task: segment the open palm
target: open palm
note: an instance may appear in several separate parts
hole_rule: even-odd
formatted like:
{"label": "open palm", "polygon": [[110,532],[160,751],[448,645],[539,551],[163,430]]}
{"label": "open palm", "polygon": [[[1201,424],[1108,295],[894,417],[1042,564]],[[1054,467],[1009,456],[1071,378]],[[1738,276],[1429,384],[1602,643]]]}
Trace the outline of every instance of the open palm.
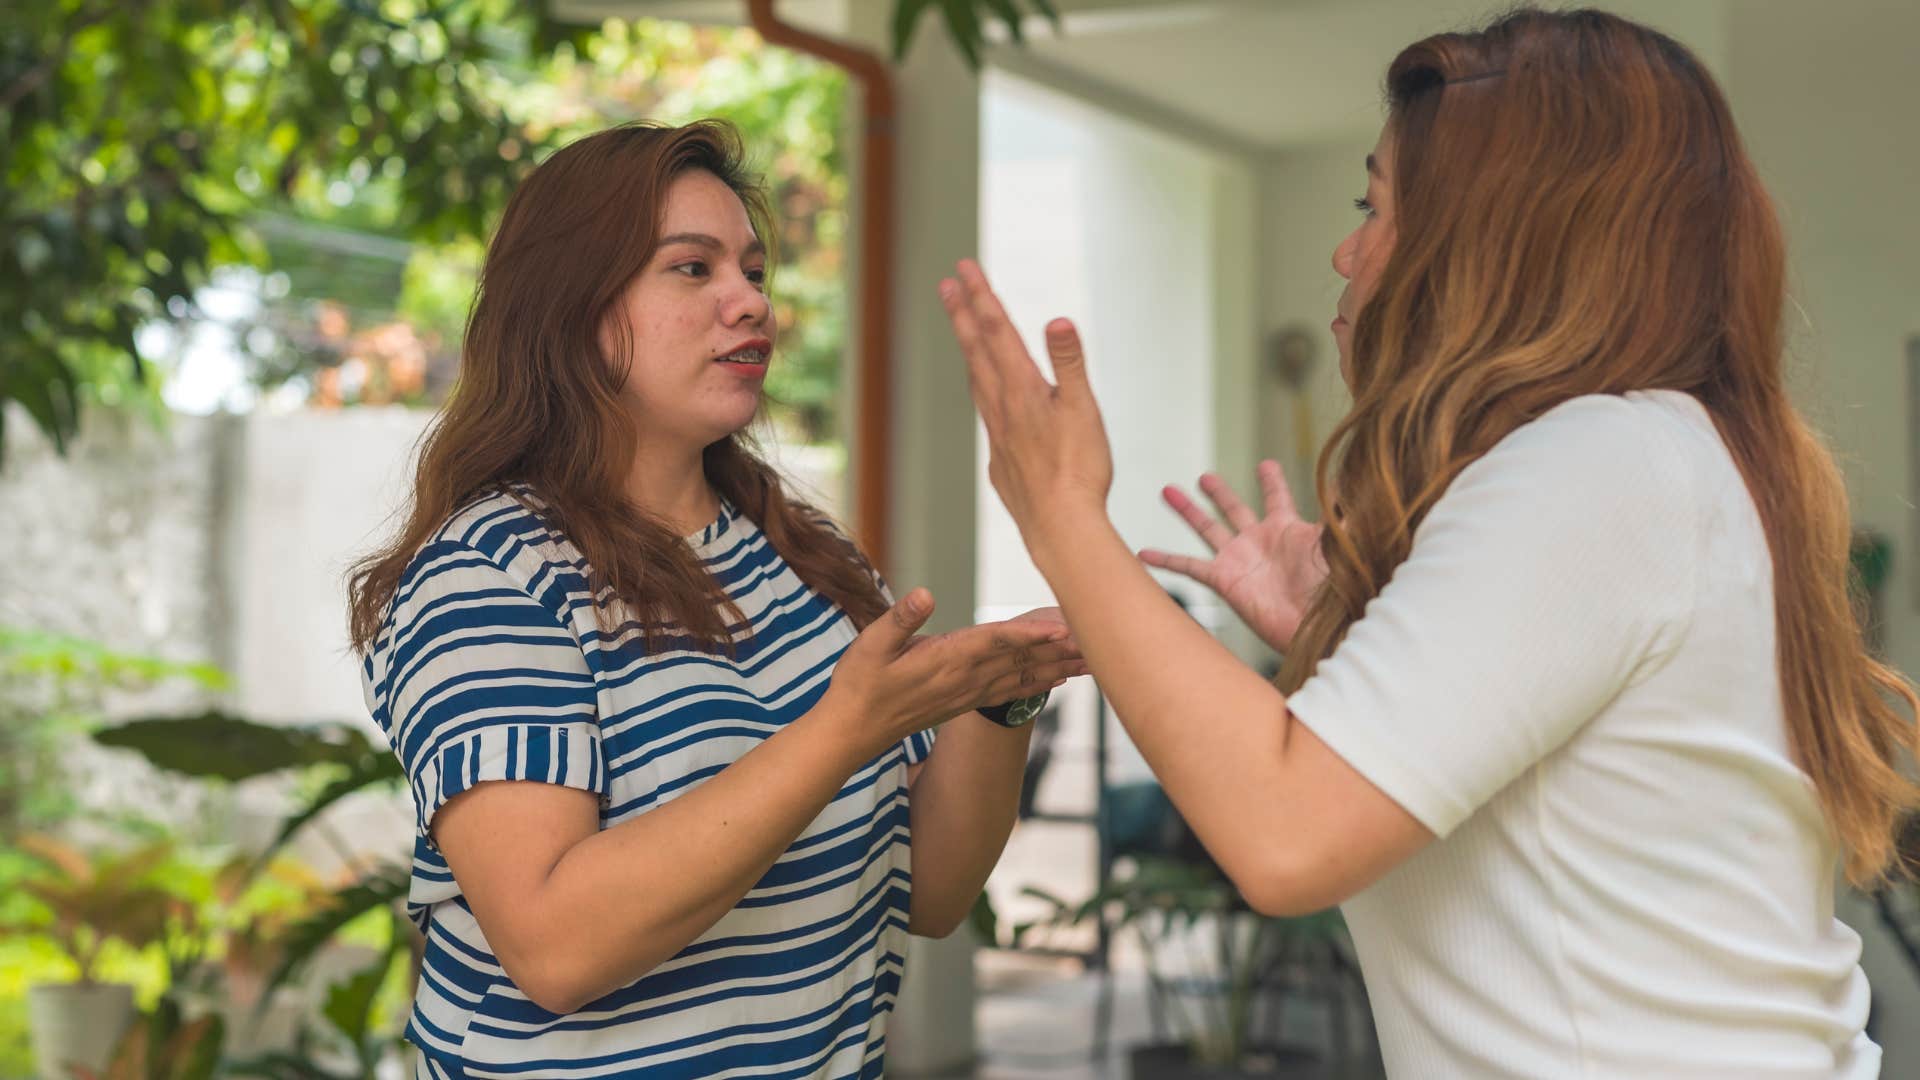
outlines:
{"label": "open palm", "polygon": [[1165,502],[1188,523],[1213,552],[1211,559],[1147,549],[1138,554],[1144,563],[1189,577],[1216,592],[1265,643],[1282,652],[1290,644],[1313,593],[1328,572],[1319,548],[1321,526],[1301,519],[1278,463],[1269,460],[1261,462],[1258,471],[1265,500],[1265,516],[1257,518],[1222,479],[1212,474],[1203,475],[1198,484],[1226,521],[1217,520],[1175,485],[1162,489]]}

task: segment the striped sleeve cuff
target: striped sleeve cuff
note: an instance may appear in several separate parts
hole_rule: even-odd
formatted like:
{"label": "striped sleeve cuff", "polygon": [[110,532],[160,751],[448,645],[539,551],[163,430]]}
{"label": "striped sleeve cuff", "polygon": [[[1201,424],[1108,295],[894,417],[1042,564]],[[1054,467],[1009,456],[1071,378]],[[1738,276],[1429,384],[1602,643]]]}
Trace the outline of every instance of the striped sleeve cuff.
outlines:
{"label": "striped sleeve cuff", "polygon": [[430,825],[435,813],[449,800],[483,781],[512,780],[542,782],[593,792],[604,806],[608,797],[607,774],[597,721],[583,721],[559,724],[499,724],[489,726],[443,748],[417,771],[411,780],[417,811],[417,829],[432,844]]}
{"label": "striped sleeve cuff", "polygon": [[919,764],[930,755],[934,739],[934,731],[930,728],[910,735],[904,740],[904,748],[907,765]]}

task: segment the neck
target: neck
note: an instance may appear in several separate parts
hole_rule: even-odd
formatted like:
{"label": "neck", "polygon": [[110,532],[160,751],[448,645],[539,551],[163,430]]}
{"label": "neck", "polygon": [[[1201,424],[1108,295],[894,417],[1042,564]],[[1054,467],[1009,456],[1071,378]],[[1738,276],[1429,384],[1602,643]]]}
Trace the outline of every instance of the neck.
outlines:
{"label": "neck", "polygon": [[701,448],[667,448],[643,445],[636,453],[627,477],[626,494],[635,506],[667,523],[681,536],[694,534],[710,524],[719,511],[718,496],[709,483],[704,472]]}

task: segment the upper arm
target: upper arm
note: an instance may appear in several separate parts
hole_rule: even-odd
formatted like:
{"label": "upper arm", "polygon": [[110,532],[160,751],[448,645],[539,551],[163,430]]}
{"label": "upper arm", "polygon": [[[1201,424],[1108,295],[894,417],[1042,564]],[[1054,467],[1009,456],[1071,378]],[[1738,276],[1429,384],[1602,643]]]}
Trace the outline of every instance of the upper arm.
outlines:
{"label": "upper arm", "polygon": [[1301,915],[1339,905],[1432,842],[1435,833],[1337,753],[1309,727],[1287,719],[1281,786],[1286,807],[1276,817],[1290,823],[1291,842],[1285,846],[1285,864],[1265,881],[1238,883],[1251,906],[1268,915]]}
{"label": "upper arm", "polygon": [[433,836],[503,967],[523,990],[542,981],[530,967],[538,962],[541,950],[531,947],[524,918],[535,917],[534,898],[566,851],[599,831],[599,801],[588,791],[535,781],[492,781],[479,784],[448,801],[434,819]]}
{"label": "upper arm", "polygon": [[511,950],[512,928],[505,920],[531,883],[540,880],[566,849],[597,829],[600,798],[606,794],[607,771],[600,740],[596,684],[580,644],[558,616],[479,552],[450,543],[426,548],[403,582],[393,612],[382,681],[375,688],[378,709],[414,792],[419,833],[439,848],[496,951]]}
{"label": "upper arm", "polygon": [[1356,891],[1435,836],[1445,836],[1524,772],[1560,747],[1622,691],[1679,647],[1691,614],[1699,509],[1684,462],[1624,403],[1615,399],[1583,406],[1564,421],[1524,427],[1458,477],[1420,527],[1410,554],[1335,650],[1288,702],[1289,775],[1314,795],[1303,811],[1315,834],[1301,853]]}

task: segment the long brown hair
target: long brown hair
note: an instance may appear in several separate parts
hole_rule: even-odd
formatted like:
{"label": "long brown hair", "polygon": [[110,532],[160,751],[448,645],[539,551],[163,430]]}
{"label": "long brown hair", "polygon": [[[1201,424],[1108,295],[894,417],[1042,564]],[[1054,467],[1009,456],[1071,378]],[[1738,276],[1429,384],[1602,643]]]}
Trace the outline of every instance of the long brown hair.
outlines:
{"label": "long brown hair", "polygon": [[[673,528],[626,498],[624,484],[637,443],[634,417],[618,398],[628,373],[602,350],[600,331],[626,287],[653,256],[668,186],[689,169],[711,172],[739,196],[772,260],[776,243],[767,197],[747,167],[738,132],[724,122],[704,121],[680,127],[635,122],[572,142],[537,167],[512,195],[485,258],[463,345],[460,377],[421,448],[405,523],[391,541],[356,564],[349,578],[351,642],[362,651],[370,649],[415,552],[462,506],[481,496],[529,488],[535,497],[521,500],[585,556],[602,626],[640,629],[650,643],[669,628],[713,645],[729,645],[743,617]],[[703,467],[714,490],[759,526],[770,544],[803,581],[864,626],[886,609],[867,559],[818,509],[792,498],[743,431],[706,447]]]}
{"label": "long brown hair", "polygon": [[1784,246],[1776,213],[1743,147],[1722,94],[1696,58],[1671,38],[1604,12],[1518,10],[1479,32],[1440,34],[1406,48],[1387,74],[1397,241],[1352,331],[1353,408],[1334,431],[1316,473],[1321,504],[1330,508],[1321,545],[1331,573],[1304,617],[1278,681],[1294,690],[1337,645],[1409,553],[1416,528],[1458,473],[1516,428],[1575,396],[1663,388],[1694,395],[1711,416],[1752,494],[1772,556],[1780,676],[1788,731],[1799,762],[1812,778],[1852,882],[1873,882],[1894,862],[1893,823],[1916,799],[1898,756],[1914,737],[1915,693],[1898,673],[1869,657],[1849,598],[1849,518],[1842,481],[1831,455],[1791,404],[1783,375]]}

